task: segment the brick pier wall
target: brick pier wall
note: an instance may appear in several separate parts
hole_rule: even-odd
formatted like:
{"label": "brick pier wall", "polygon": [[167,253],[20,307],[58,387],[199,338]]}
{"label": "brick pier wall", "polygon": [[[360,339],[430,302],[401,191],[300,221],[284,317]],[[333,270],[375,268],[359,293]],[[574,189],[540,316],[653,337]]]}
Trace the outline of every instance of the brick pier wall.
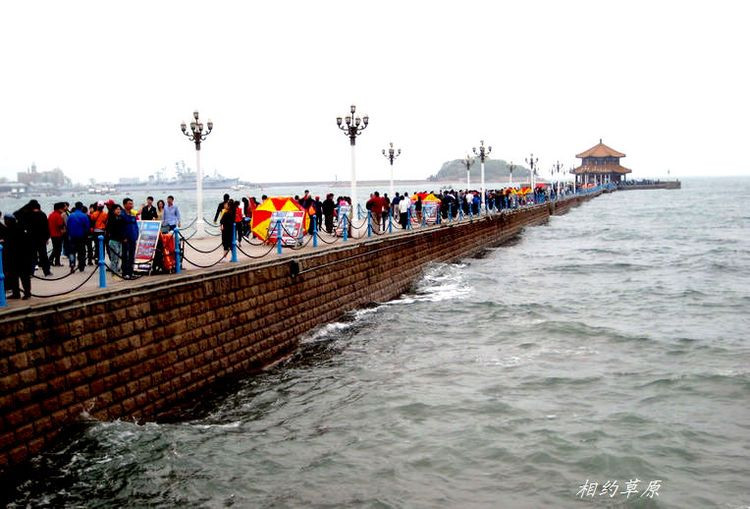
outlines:
{"label": "brick pier wall", "polygon": [[223,378],[245,376],[295,351],[300,335],[367,303],[387,301],[408,290],[428,263],[452,261],[502,243],[527,226],[543,223],[553,214],[561,214],[594,196],[590,195],[455,225],[448,224],[407,234],[351,243],[294,258],[299,267],[299,275],[293,276],[289,257],[249,265],[228,265],[209,272],[180,275],[124,289],[111,290],[33,307],[0,312],[0,475],[51,445],[68,426],[87,415],[99,420],[122,419],[155,420]]}

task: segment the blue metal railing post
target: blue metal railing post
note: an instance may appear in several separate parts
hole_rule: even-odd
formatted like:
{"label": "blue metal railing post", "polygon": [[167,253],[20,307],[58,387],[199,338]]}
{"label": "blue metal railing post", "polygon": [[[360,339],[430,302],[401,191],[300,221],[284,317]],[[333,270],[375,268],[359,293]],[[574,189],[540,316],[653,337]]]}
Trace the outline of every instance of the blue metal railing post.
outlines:
{"label": "blue metal railing post", "polygon": [[104,235],[98,235],[98,247],[99,259],[98,263],[99,269],[99,288],[106,288],[106,272],[104,256]]}
{"label": "blue metal railing post", "polygon": [[388,223],[389,221],[388,228],[388,232],[391,233],[392,233],[393,230],[392,229],[393,224],[392,219],[392,210],[389,206],[388,213]]}
{"label": "blue metal railing post", "polygon": [[231,262],[238,262],[237,255],[237,249],[236,222],[232,222],[232,237]]}
{"label": "blue metal railing post", "polygon": [[449,203],[448,210],[448,218],[449,222],[453,223],[452,212],[452,203]]}
{"label": "blue metal railing post", "polygon": [[407,229],[410,230],[412,229],[411,220],[411,207],[410,207],[407,212]]}
{"label": "blue metal railing post", "polygon": [[370,237],[372,236],[372,226],[371,222],[372,214],[370,210],[368,210],[367,213],[367,236]]}
{"label": "blue metal railing post", "polygon": [[347,241],[348,237],[348,233],[347,216],[345,213],[342,219],[343,230],[342,231],[343,235],[342,239],[343,241]]}
{"label": "blue metal railing post", "polygon": [[2,257],[3,251],[3,246],[4,245],[0,244],[0,308],[8,306],[7,305],[5,287],[5,279],[3,265]]}
{"label": "blue metal railing post", "polygon": [[314,221],[313,222],[313,238],[312,242],[313,248],[314,248],[318,247],[318,241],[317,218],[313,217]]}
{"label": "blue metal railing post", "polygon": [[175,271],[178,275],[181,271],[181,261],[180,242],[180,238],[179,229],[177,226],[173,231],[175,246],[175,256],[176,262]]}
{"label": "blue metal railing post", "polygon": [[278,219],[276,227],[277,233],[277,254],[280,255],[282,254],[282,227],[280,219],[279,221]]}
{"label": "blue metal railing post", "polygon": [[360,220],[362,215],[362,209],[360,204],[358,202],[357,207],[357,220]]}

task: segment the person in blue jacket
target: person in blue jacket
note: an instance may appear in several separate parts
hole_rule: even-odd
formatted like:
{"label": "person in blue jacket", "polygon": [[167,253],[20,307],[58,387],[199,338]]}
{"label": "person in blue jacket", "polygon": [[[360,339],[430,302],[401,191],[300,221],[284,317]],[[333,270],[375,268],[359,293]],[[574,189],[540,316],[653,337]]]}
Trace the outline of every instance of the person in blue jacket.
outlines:
{"label": "person in blue jacket", "polygon": [[123,201],[123,209],[121,213],[124,220],[124,233],[122,243],[122,268],[123,278],[128,279],[133,278],[133,268],[136,245],[139,233],[139,228],[137,218],[133,211],[133,199],[126,197]]}
{"label": "person in blue jacket", "polygon": [[78,269],[82,272],[85,270],[86,262],[86,241],[89,235],[90,221],[86,211],[87,210],[81,202],[76,202],[74,209],[67,220],[67,231],[69,244],[68,255],[70,263],[70,272],[75,272],[77,260]]}

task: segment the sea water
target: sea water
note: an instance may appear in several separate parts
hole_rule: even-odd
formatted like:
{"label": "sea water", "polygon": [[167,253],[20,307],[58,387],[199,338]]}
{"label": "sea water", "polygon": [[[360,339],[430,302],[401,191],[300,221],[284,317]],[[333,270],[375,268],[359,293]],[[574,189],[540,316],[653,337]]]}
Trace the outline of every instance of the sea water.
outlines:
{"label": "sea water", "polygon": [[89,423],[54,450],[35,459],[4,492],[10,507],[108,506],[207,507],[612,507],[737,508],[750,506],[750,241],[749,178],[685,180],[682,189],[619,192],[599,197],[474,258],[429,266],[410,292],[321,327],[304,337],[295,356],[270,370],[222,389],[178,422],[139,425],[126,421]]}

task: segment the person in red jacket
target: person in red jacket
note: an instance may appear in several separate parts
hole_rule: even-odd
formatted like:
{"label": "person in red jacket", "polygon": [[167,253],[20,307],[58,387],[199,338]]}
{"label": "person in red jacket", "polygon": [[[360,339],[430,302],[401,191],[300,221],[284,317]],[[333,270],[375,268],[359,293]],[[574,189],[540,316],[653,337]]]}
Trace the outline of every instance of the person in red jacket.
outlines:
{"label": "person in red jacket", "polygon": [[378,191],[375,191],[366,205],[372,216],[372,227],[375,231],[379,230],[381,223],[381,217],[383,210],[383,204],[382,200]]}
{"label": "person in red jacket", "polygon": [[237,240],[237,245],[241,246],[241,242],[243,237],[243,233],[244,209],[240,201],[235,200],[234,203],[235,223],[235,227]]}
{"label": "person in red jacket", "polygon": [[52,251],[50,261],[53,266],[62,266],[60,259],[62,253],[62,249],[66,231],[65,218],[63,213],[64,203],[60,202],[54,204],[54,210],[48,215],[48,223],[50,235],[52,243]]}

